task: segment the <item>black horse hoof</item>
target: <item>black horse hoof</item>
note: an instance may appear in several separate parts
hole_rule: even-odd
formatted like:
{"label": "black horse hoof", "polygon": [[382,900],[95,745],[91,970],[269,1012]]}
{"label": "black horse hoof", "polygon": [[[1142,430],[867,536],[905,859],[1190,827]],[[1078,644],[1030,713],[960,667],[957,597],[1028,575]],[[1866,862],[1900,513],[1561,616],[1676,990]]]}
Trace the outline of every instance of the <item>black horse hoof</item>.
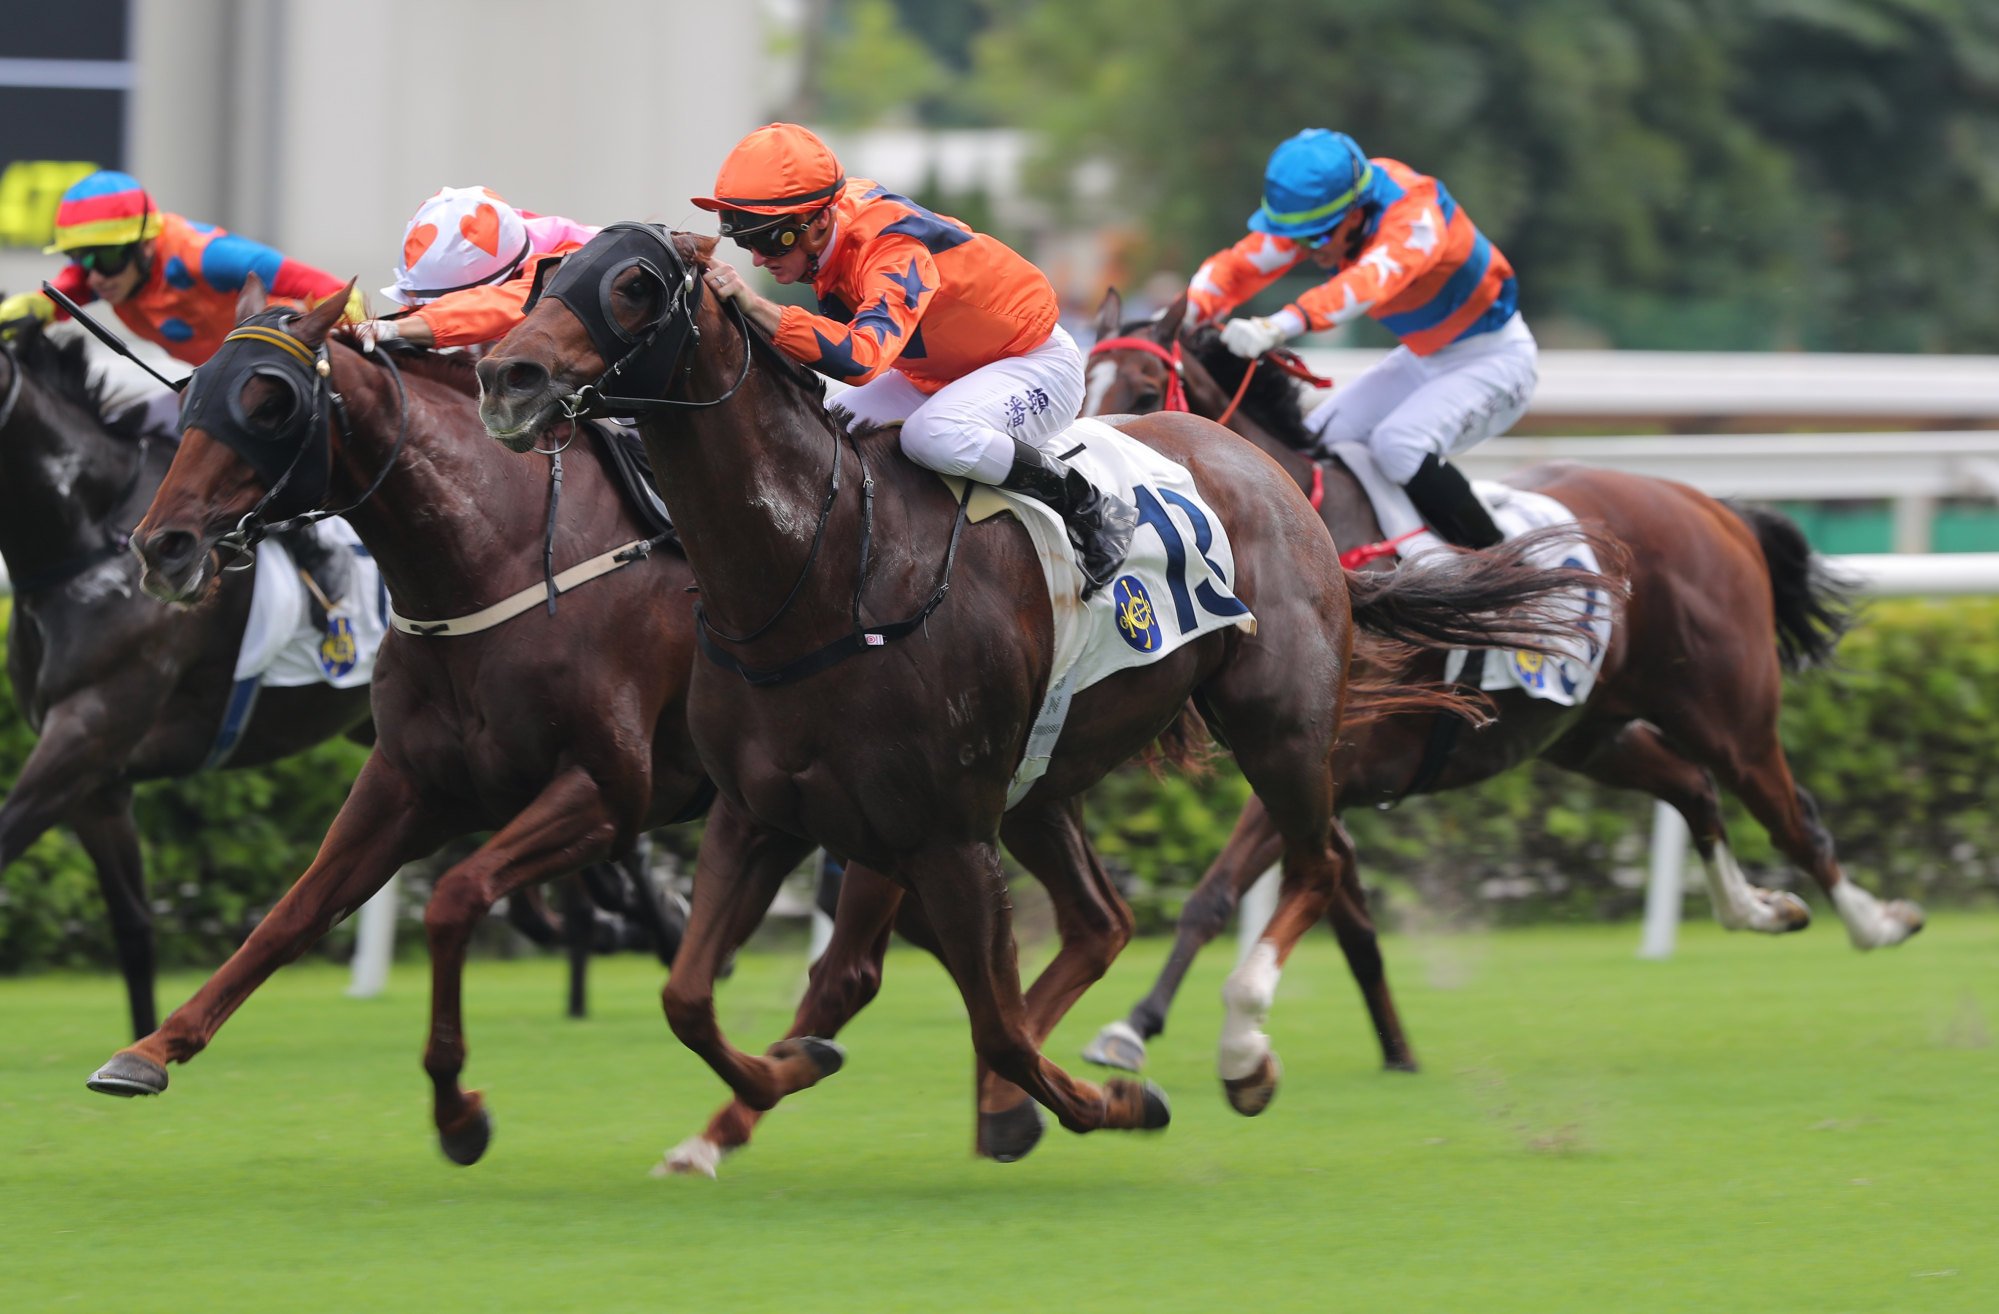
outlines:
{"label": "black horse hoof", "polygon": [[1282,1068],[1274,1052],[1265,1054],[1256,1070],[1244,1077],[1235,1079],[1223,1079],[1225,1095],[1233,1110],[1247,1117],[1256,1117],[1266,1110],[1274,1098],[1281,1080]]}
{"label": "black horse hoof", "polygon": [[1411,1055],[1396,1059],[1384,1060],[1383,1070],[1387,1072],[1415,1074],[1421,1070],[1418,1063]]}
{"label": "black horse hoof", "polygon": [[163,1066],[137,1053],[122,1050],[97,1070],[87,1082],[88,1089],[102,1094],[126,1098],[162,1094],[169,1084],[168,1074]]}
{"label": "black horse hoof", "polygon": [[1024,1158],[1038,1144],[1045,1130],[1045,1119],[1039,1106],[1030,1098],[1013,1108],[993,1113],[980,1112],[978,1120],[978,1153],[1001,1163],[1011,1163]]}
{"label": "black horse hoof", "polygon": [[817,1069],[813,1083],[837,1073],[844,1065],[846,1050],[836,1042],[816,1037],[798,1037],[779,1042],[770,1049],[769,1057],[777,1059],[804,1057]]}
{"label": "black horse hoof", "polygon": [[493,1134],[493,1124],[490,1116],[482,1106],[476,1109],[472,1118],[460,1126],[448,1132],[439,1132],[439,1146],[448,1159],[459,1166],[470,1166],[478,1162],[490,1145]]}
{"label": "black horse hoof", "polygon": [[1163,1089],[1151,1081],[1146,1081],[1143,1086],[1143,1117],[1140,1130],[1160,1130],[1169,1125],[1171,1118],[1170,1105]]}

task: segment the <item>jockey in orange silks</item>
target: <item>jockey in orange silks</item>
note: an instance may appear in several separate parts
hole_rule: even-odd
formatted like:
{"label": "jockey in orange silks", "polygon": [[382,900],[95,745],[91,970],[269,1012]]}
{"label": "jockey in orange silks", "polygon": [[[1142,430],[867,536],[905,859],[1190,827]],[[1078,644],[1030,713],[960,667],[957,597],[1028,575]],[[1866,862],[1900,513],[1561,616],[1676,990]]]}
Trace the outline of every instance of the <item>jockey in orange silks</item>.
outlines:
{"label": "jockey in orange silks", "polygon": [[599,229],[564,218],[517,209],[485,187],[444,188],[423,202],[408,222],[395,279],[381,294],[409,310],[394,317],[367,321],[358,332],[365,346],[397,338],[422,346],[445,348],[495,342],[525,317],[522,308],[530,292],[536,267],[547,257],[559,257],[584,245]]}
{"label": "jockey in orange silks", "polygon": [[1189,286],[1189,309],[1197,324],[1222,317],[1305,260],[1335,274],[1271,316],[1230,319],[1221,330],[1224,344],[1237,355],[1253,358],[1303,332],[1328,330],[1365,313],[1395,334],[1402,344],[1307,416],[1322,445],[1365,442],[1385,476],[1406,487],[1419,513],[1448,541],[1475,548],[1499,542],[1500,534],[1462,474],[1444,460],[1508,429],[1525,410],[1538,380],[1536,343],[1516,309],[1517,285],[1510,262],[1476,227],[1441,182],[1392,159],[1368,158],[1347,135],[1313,128],[1282,142],[1267,164],[1262,205],[1248,220],[1249,236],[1203,263]]}
{"label": "jockey in orange silks", "polygon": [[[236,324],[238,296],[248,275],[255,273],[272,296],[309,306],[344,290],[345,281],[288,258],[267,245],[160,210],[134,177],[105,169],[79,180],[64,193],[57,208],[54,241],[46,253],[66,255],[70,261],[49,283],[79,305],[104,299],[128,329],[196,367],[210,359]],[[19,293],[0,303],[0,324],[30,316],[49,322],[62,312],[40,291]]]}
{"label": "jockey in orange silks", "polygon": [[775,304],[751,292],[734,269],[717,260],[706,275],[716,295],[735,300],[786,355],[830,377],[856,385],[836,403],[864,423],[901,422],[901,450],[918,465],[1029,495],[1058,511],[1081,558],[1085,598],[1116,576],[1138,521],[1135,509],[1100,489],[1045,448],[1076,419],[1084,394],[1084,366],[1076,345],[1059,323],[1055,292],[1040,270],[999,241],[861,178],[848,179],[826,143],[798,124],[771,124],[748,135],[723,162],[713,194],[692,203],[720,215],[720,229],[783,285],[810,280],[819,312]]}

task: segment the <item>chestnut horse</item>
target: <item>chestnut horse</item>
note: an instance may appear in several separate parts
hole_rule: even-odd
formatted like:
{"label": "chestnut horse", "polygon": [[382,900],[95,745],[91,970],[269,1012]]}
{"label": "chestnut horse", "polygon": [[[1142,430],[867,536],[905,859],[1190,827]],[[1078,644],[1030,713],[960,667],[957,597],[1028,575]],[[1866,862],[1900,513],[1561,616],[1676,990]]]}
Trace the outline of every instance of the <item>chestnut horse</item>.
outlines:
{"label": "chestnut horse", "polygon": [[[201,609],[164,608],[136,588],[137,566],[125,549],[126,530],[160,482],[172,454],[171,436],[148,429],[144,406],[107,418],[103,392],[88,381],[89,362],[81,338],[61,343],[30,323],[15,327],[12,340],[0,346],[0,548],[15,595],[8,641],[8,671],[19,708],[39,738],[0,805],[0,869],[57,823],[71,826],[96,869],[127,991],[132,1035],[143,1036],[155,1027],[153,922],[131,802],[134,782],[187,776],[214,764],[252,590],[250,573],[232,574]],[[225,758],[230,767],[268,764],[343,732],[368,743],[368,690],[310,686],[261,690],[256,712]]]}
{"label": "chestnut horse", "polygon": [[[1703,862],[1717,919],[1730,928],[1776,933],[1803,929],[1810,915],[1796,895],[1750,886],[1727,848],[1715,780],[1740,797],[1783,853],[1819,881],[1860,949],[1898,944],[1923,927],[1922,910],[1906,901],[1881,902],[1844,876],[1811,796],[1794,782],[1778,736],[1782,676],[1828,658],[1849,617],[1842,596],[1795,526],[1776,512],[1727,505],[1682,484],[1560,462],[1517,471],[1506,482],[1555,498],[1593,532],[1624,546],[1604,568],[1628,585],[1628,604],[1592,693],[1583,705],[1567,709],[1511,690],[1493,695],[1498,715],[1483,728],[1441,729],[1435,716],[1396,716],[1372,722],[1340,745],[1341,806],[1394,803],[1409,794],[1463,788],[1537,756],[1615,788],[1642,790],[1672,805],[1685,818]],[[1320,519],[1335,541],[1348,550],[1383,538],[1366,494],[1341,460],[1313,460],[1295,382],[1274,364],[1255,369],[1221,347],[1214,331],[1183,335],[1184,297],[1154,320],[1120,325],[1121,301],[1113,290],[1099,314],[1101,344],[1090,360],[1086,413],[1156,410],[1177,394],[1194,414],[1221,417],[1280,464],[1299,489],[1319,488]],[[1220,932],[1240,893],[1277,858],[1281,836],[1258,800],[1252,799],[1226,849],[1185,905],[1174,949],[1155,987],[1124,1021],[1107,1026],[1090,1048],[1092,1058],[1134,1070],[1144,1061],[1144,1040],[1158,1034],[1193,954]],[[1363,992],[1388,1068],[1414,1070],[1414,1060],[1381,980],[1376,938],[1363,908],[1334,904],[1334,926]],[[1393,553],[1375,558],[1375,569],[1392,568]]]}
{"label": "chestnut horse", "polygon": [[[422,622],[465,618],[528,588],[539,591],[527,611],[472,633],[389,634],[378,657],[372,693],[379,739],[312,864],[236,953],[157,1031],[114,1056],[91,1080],[92,1089],[123,1095],[159,1093],[168,1083],[164,1064],[192,1059],[256,987],[375,893],[398,868],[457,836],[492,828],[492,837],[438,878],[425,918],[433,966],[433,1011],[425,1064],[437,1086],[433,1112],[444,1153],[460,1164],[477,1160],[491,1134],[478,1097],[457,1088],[465,1053],[459,982],[473,926],[507,891],[629,851],[641,830],[700,813],[713,791],[684,731],[692,623],[687,563],[656,540],[583,441],[557,480],[550,460],[518,461],[488,442],[477,416],[470,363],[448,356],[369,357],[330,337],[343,297],[304,313],[270,309],[252,292],[226,352],[196,373],[182,445],[135,536],[150,590],[166,598],[196,599],[214,586],[217,549],[255,541],[266,517],[336,503],[377,559],[396,612]],[[547,573],[592,561],[611,568],[555,598]]]}
{"label": "chestnut horse", "polygon": [[[1053,610],[1033,546],[1010,516],[967,526],[960,502],[936,476],[892,455],[893,435],[844,434],[826,412],[817,378],[701,291],[714,240],[618,223],[566,258],[522,322],[479,363],[482,415],[495,438],[521,452],[566,414],[637,415],[700,588],[703,659],[692,672],[689,730],[720,791],[699,858],[687,935],[662,1001],[669,1024],[754,1114],[838,1069],[844,1052],[808,1029],[849,1017],[878,978],[865,970],[904,891],[914,894],[966,1005],[983,1074],[981,1145],[1031,1143],[1040,1120],[1015,1087],[1073,1131],[1163,1128],[1169,1111],[1158,1088],[1115,1078],[1101,1087],[1073,1078],[1039,1052],[1049,1029],[1124,943],[1132,922],[1081,828],[1081,792],[1185,717],[1201,719],[1232,748],[1282,836],[1285,889],[1257,955],[1231,980],[1220,1071],[1231,1104],[1253,1114],[1271,1099],[1279,1069],[1263,1027],[1284,958],[1347,883],[1353,854],[1335,823],[1333,762],[1352,638],[1347,582],[1308,503],[1270,459],[1195,416],[1135,420],[1129,434],[1186,466],[1231,535],[1238,595],[1257,616],[1254,638],[1233,628],[1201,636],[1152,665],[1117,673],[1076,697],[1048,771],[1010,811],[1006,798],[1050,673]],[[818,844],[850,858],[834,931],[790,1037],[759,1058],[728,1044],[712,1007],[714,970],[763,915],[780,873]],[[1024,997],[1020,988],[998,843],[1047,884],[1091,888],[1094,935],[1065,946]],[[1546,580],[1516,559],[1444,560],[1404,606],[1448,618],[1540,599]],[[708,1144],[706,1171],[726,1146]]]}

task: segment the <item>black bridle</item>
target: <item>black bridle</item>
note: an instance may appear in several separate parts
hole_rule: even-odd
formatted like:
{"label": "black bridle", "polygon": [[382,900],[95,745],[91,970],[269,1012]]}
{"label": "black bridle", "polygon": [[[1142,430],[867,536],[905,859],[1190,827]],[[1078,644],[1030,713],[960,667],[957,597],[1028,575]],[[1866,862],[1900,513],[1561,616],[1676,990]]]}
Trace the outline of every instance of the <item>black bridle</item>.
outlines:
{"label": "black bridle", "polygon": [[[562,401],[563,414],[572,420],[600,416],[649,416],[670,410],[711,408],[729,401],[747,380],[757,348],[776,356],[775,349],[751,328],[739,304],[732,299],[726,305],[743,339],[743,366],[734,383],[719,397],[701,402],[665,395],[689,375],[701,340],[696,318],[702,293],[698,269],[682,258],[667,229],[647,224],[617,222],[560,261],[540,264],[524,310],[531,311],[543,295],[561,302],[581,321],[599,357],[611,363],[597,379]],[[713,627],[700,601],[694,606],[697,645],[708,659],[759,687],[785,683],[822,671],[856,654],[897,640],[919,628],[946,598],[971,491],[970,481],[960,499],[935,590],[916,613],[884,626],[866,626],[860,613],[872,562],[874,482],[859,444],[828,420],[834,456],[807,558],[786,597],[766,622],[739,636]],[[798,600],[817,560],[840,488],[843,440],[853,447],[861,470],[862,512],[857,576],[850,606],[851,631],[794,660],[774,667],[751,667],[715,643],[747,644],[772,630]],[[634,331],[623,328],[612,307],[612,292],[618,279],[636,268],[661,291],[660,314]],[[613,378],[645,396],[613,396],[603,390]]]}
{"label": "black bridle", "polygon": [[[324,507],[331,488],[332,430],[337,428],[344,443],[352,440],[345,400],[331,385],[331,360],[324,342],[315,350],[286,330],[297,313],[287,308],[272,308],[251,317],[225,337],[221,350],[190,377],[179,420],[182,431],[198,427],[242,458],[267,488],[263,496],[215,546],[239,559],[227,569],[244,569],[254,557],[253,547],[269,535],[347,514],[370,500],[395,466],[409,433],[408,397],[399,369],[387,352],[372,353],[394,380],[398,402],[398,432],[387,459],[360,496],[343,508]],[[266,425],[242,409],[243,388],[258,377],[276,385],[289,404],[277,422]]]}

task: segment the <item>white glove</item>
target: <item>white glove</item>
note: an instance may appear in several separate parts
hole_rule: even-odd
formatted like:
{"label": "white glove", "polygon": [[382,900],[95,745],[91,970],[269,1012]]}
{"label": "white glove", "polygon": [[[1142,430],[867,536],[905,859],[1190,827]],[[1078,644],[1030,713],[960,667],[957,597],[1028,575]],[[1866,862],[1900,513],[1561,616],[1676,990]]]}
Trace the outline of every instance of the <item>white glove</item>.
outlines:
{"label": "white glove", "polygon": [[401,338],[403,332],[395,320],[369,319],[354,326],[354,336],[363,352],[373,352],[379,344]]}
{"label": "white glove", "polygon": [[1240,357],[1254,359],[1285,342],[1302,328],[1288,309],[1272,316],[1230,319],[1221,331],[1222,344],[1232,353]]}

